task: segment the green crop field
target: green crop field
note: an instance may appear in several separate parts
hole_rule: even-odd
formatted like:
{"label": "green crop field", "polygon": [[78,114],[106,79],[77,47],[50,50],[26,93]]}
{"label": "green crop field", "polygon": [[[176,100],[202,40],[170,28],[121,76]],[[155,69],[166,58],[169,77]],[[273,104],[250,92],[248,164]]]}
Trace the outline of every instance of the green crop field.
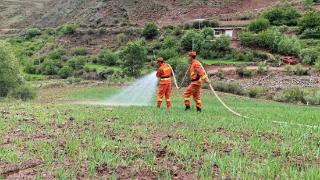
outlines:
{"label": "green crop field", "polygon": [[[99,100],[107,97],[117,92],[117,88],[99,88],[40,90],[38,99],[30,102],[11,101],[5,99],[0,101],[0,173],[3,178],[14,178],[20,177],[73,179],[77,178],[92,179],[99,177],[114,179],[118,178],[127,179],[135,178],[140,179],[146,178],[151,179],[196,179],[228,178],[255,179],[318,179],[320,175],[320,154],[319,150],[320,129],[302,125],[318,126],[320,122],[320,107],[312,107],[282,104],[266,101],[262,101],[221,94],[226,103],[250,118],[246,119],[235,117],[224,109],[210,93],[205,91],[203,97],[204,111],[200,114],[193,111],[185,113],[181,92],[174,91],[173,108],[169,110],[152,107],[114,107],[73,104],[79,100]],[[5,168],[7,164],[18,167],[18,173],[13,174]],[[20,165],[34,162],[38,163],[29,165],[27,169]],[[277,124],[272,121],[282,121],[290,124]]]}

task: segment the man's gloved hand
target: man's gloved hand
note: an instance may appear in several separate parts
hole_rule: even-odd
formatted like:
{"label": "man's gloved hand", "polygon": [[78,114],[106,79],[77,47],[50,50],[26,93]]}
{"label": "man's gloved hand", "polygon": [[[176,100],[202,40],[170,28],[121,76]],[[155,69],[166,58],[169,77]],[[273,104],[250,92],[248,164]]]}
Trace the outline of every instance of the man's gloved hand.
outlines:
{"label": "man's gloved hand", "polygon": [[207,78],[206,77],[205,82],[209,84],[210,82],[209,78]]}

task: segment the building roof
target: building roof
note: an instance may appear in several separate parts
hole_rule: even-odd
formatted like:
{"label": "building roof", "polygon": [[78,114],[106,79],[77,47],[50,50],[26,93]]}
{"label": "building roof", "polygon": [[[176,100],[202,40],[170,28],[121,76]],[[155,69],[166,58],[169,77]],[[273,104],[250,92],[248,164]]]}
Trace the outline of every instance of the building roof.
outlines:
{"label": "building roof", "polygon": [[216,27],[218,28],[213,28],[211,29],[218,30],[231,30],[238,29],[242,29],[242,27]]}

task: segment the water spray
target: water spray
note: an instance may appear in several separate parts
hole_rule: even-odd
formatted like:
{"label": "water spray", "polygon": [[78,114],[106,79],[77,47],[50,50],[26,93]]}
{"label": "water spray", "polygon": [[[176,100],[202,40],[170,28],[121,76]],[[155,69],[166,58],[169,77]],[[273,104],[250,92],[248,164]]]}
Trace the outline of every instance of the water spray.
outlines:
{"label": "water spray", "polygon": [[151,105],[152,100],[156,91],[157,83],[158,80],[156,76],[156,72],[155,71],[153,72],[148,74],[139,79],[134,82],[128,87],[127,87],[114,96],[113,96],[106,101],[103,102],[104,105],[119,106],[147,106]]}

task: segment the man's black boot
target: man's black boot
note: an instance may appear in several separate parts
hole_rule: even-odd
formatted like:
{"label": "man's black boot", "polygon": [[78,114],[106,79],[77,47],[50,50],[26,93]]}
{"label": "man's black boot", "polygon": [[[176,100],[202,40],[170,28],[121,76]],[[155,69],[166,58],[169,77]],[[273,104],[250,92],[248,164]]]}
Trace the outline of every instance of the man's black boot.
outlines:
{"label": "man's black boot", "polygon": [[202,112],[202,109],[198,107],[197,108],[197,112]]}
{"label": "man's black boot", "polygon": [[190,106],[186,106],[185,109],[185,111],[190,111]]}

